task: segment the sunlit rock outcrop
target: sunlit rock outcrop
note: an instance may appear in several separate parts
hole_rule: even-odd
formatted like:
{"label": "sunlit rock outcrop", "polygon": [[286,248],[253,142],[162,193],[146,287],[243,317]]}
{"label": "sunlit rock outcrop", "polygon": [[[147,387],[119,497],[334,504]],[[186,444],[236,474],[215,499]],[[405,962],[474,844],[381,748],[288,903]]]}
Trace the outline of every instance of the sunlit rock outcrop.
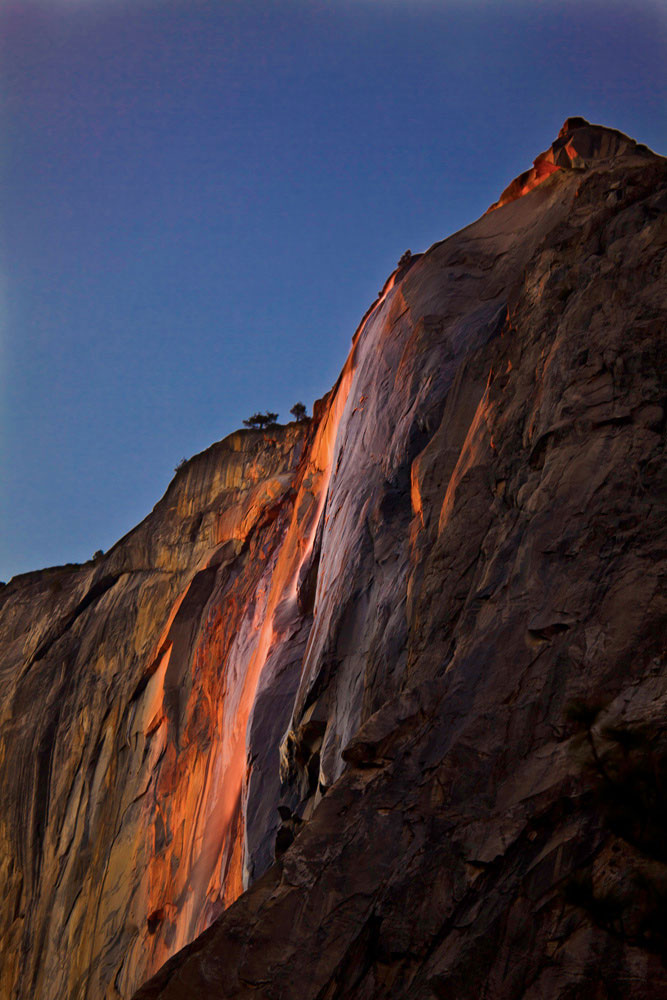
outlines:
{"label": "sunlit rock outcrop", "polygon": [[262,432],[239,432],[187,463],[149,517],[98,562],[19,577],[0,593],[2,660],[0,878],[4,891],[1,994],[12,998],[127,998],[173,956],[136,998],[307,997],[520,998],[589,996],[659,997],[667,990],[656,898],[667,877],[667,859],[646,832],[606,811],[598,792],[638,754],[640,729],[658,762],[665,707],[665,331],[666,162],[619,133],[569,118],[557,140],[481,220],[401,265],[357,329],[341,378],[308,422]]}
{"label": "sunlit rock outcrop", "polygon": [[600,167],[603,161],[611,161],[628,154],[637,157],[653,158],[653,154],[647,147],[636,142],[617,130],[594,126],[581,117],[571,117],[566,120],[557,138],[546,151],[537,156],[531,168],[525,171],[512,181],[488,211],[491,211],[527,194],[558,170],[585,170],[591,166]]}

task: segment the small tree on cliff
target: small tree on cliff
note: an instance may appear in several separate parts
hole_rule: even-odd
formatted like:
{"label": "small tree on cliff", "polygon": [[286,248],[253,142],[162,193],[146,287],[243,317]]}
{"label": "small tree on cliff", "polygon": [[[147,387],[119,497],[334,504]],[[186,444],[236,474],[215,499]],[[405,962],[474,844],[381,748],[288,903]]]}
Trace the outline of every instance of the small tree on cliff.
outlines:
{"label": "small tree on cliff", "polygon": [[411,261],[412,254],[411,250],[407,249],[400,258],[398,262],[398,268],[401,268],[407,265]]}
{"label": "small tree on cliff", "polygon": [[290,412],[294,417],[297,422],[301,422],[307,419],[307,408],[302,402],[298,402],[291,408]]}
{"label": "small tree on cliff", "polygon": [[269,411],[257,412],[253,414],[247,419],[243,421],[244,426],[255,429],[264,429],[276,426],[277,423],[278,413]]}

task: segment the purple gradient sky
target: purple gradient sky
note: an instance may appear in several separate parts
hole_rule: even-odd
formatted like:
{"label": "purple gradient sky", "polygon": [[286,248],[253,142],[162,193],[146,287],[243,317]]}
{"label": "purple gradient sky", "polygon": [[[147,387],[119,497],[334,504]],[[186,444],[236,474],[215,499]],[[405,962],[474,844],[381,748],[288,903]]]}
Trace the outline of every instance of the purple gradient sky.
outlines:
{"label": "purple gradient sky", "polygon": [[663,3],[565,2],[394,2],[387,0],[162,2],[109,0],[0,0],[3,209],[0,227],[0,382],[2,391],[0,579],[51,564],[83,560],[110,545],[144,516],[163,493],[177,463],[233,430],[254,409],[277,409],[285,421],[295,400],[310,404],[334,383],[361,315],[405,248],[421,250],[476,218],[556,135],[565,117],[576,113],[627,132],[660,152],[667,152],[666,90],[667,8]]}

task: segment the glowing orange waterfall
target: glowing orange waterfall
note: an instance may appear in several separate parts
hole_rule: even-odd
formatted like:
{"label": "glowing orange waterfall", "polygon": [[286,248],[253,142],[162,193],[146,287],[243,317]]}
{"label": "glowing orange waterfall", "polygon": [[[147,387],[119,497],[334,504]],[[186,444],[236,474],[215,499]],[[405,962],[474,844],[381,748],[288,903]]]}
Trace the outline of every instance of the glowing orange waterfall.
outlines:
{"label": "glowing orange waterfall", "polygon": [[[181,734],[170,733],[164,681],[171,652],[169,635],[188,590],[177,599],[156,648],[164,656],[150,679],[151,719],[146,721],[152,733],[162,729],[164,759],[155,791],[156,820],[150,824],[149,866],[143,882],[148,920],[143,946],[151,955],[150,966],[154,969],[208,926],[215,917],[243,891],[244,794],[247,764],[246,731],[262,670],[298,615],[296,596],[300,571],[310,555],[325,503],[332,470],[338,428],[353,380],[355,351],[354,347],[337,385],[328,402],[298,471],[295,494],[289,519],[276,551],[259,552],[257,563],[265,567],[252,594],[235,591],[233,585],[220,603],[211,608],[192,657],[190,702]],[[250,539],[248,544],[261,547],[261,541]]]}

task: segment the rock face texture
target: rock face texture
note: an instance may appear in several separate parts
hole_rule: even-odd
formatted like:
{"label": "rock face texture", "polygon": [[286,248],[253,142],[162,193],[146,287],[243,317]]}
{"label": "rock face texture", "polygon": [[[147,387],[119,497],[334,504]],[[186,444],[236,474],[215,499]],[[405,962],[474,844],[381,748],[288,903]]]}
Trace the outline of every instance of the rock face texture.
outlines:
{"label": "rock face texture", "polygon": [[558,139],[478,222],[402,264],[363,319],[338,382],[308,422],[261,432],[238,432],[187,463],[147,519],[96,563],[21,576],[0,591],[1,676],[0,769],[1,995],[14,998],[141,998],[487,998],[658,997],[667,995],[665,800],[667,492],[665,480],[667,161],[614,131],[569,118]]}

